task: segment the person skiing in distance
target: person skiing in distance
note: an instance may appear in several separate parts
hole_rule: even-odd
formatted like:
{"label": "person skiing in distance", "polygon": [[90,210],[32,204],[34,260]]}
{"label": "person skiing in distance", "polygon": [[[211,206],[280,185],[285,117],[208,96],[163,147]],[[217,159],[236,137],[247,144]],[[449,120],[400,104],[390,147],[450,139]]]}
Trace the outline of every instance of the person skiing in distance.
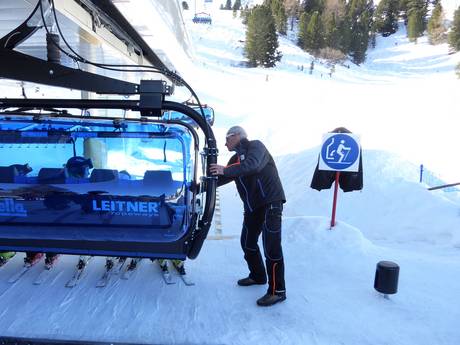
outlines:
{"label": "person skiing in distance", "polygon": [[[233,126],[226,132],[226,145],[228,150],[237,152],[230,159],[226,167],[216,164],[211,164],[210,169],[212,174],[218,176],[218,186],[234,181],[241,199],[244,205],[244,218],[241,236],[241,244],[248,267],[250,273],[248,277],[238,280],[237,284],[241,286],[266,285],[268,276],[268,289],[266,294],[257,300],[258,306],[270,306],[286,299],[286,292],[284,276],[284,262],[281,243],[281,222],[283,205],[286,201],[284,192],[275,163],[271,155],[262,142],[255,140],[248,140],[246,131],[241,126]],[[257,241],[261,232],[263,242],[265,258],[265,268]]]}

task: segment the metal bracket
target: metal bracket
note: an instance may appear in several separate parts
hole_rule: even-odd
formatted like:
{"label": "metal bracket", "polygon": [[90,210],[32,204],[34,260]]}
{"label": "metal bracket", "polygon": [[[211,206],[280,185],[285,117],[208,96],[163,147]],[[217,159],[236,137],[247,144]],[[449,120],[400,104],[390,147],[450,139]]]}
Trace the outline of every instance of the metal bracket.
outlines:
{"label": "metal bracket", "polygon": [[114,119],[113,121],[113,125],[116,130],[120,130],[125,129],[127,128],[127,124],[121,119]]}
{"label": "metal bracket", "polygon": [[140,98],[139,105],[140,111],[142,116],[147,116],[162,117],[162,105],[166,95],[170,95],[170,89],[165,81],[159,80],[141,80],[139,88]]}
{"label": "metal bracket", "polygon": [[202,150],[204,150],[204,154],[208,156],[218,156],[218,149],[216,148],[210,148],[206,147]]}

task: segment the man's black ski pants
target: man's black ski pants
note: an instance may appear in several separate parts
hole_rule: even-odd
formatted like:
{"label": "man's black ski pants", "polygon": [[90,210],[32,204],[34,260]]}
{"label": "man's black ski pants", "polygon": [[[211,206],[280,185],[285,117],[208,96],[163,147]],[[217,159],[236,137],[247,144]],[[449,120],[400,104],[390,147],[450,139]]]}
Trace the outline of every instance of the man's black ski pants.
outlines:
{"label": "man's black ski pants", "polygon": [[[283,204],[281,201],[271,203],[258,208],[251,212],[245,211],[243,226],[241,237],[241,245],[244,252],[244,257],[247,263],[250,272],[249,277],[258,282],[266,282],[268,273],[268,292],[272,294],[285,291],[284,271],[284,263],[281,242],[281,225]],[[262,236],[267,274],[264,266],[263,261],[259,247],[257,243],[261,232]]]}

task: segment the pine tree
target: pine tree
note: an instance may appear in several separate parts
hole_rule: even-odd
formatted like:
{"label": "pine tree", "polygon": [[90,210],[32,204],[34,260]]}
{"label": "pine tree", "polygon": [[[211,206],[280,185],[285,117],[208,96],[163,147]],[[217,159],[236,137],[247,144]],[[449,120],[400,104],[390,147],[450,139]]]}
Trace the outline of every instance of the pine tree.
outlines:
{"label": "pine tree", "polygon": [[273,16],[275,20],[276,30],[281,34],[286,34],[287,26],[287,18],[283,2],[283,0],[264,0],[264,5],[270,8]]}
{"label": "pine tree", "polygon": [[381,0],[377,7],[375,14],[375,30],[380,33],[381,33],[384,38],[396,32],[398,28],[399,6],[400,0]]}
{"label": "pine tree", "polygon": [[249,24],[248,23],[248,19],[250,15],[251,11],[248,7],[245,7],[241,12],[242,23],[245,25]]}
{"label": "pine tree", "polygon": [[306,41],[307,30],[310,19],[310,15],[306,12],[302,12],[299,22],[298,39],[297,45],[303,49],[304,49],[305,39]]}
{"label": "pine tree", "polygon": [[452,24],[451,29],[448,36],[448,41],[450,48],[454,51],[460,51],[460,7],[454,12],[454,16]]}
{"label": "pine tree", "polygon": [[322,14],[325,6],[325,0],[304,0],[301,6],[304,12],[311,14],[315,12]]}
{"label": "pine tree", "polygon": [[227,10],[231,10],[232,8],[231,0],[226,0],[226,3],[224,9]]}
{"label": "pine tree", "polygon": [[335,49],[340,49],[340,33],[336,20],[336,14],[333,12],[327,15],[326,14],[325,27],[325,46],[328,47]]}
{"label": "pine tree", "polygon": [[407,35],[410,41],[412,42],[416,42],[418,38],[422,36],[423,34],[423,21],[421,13],[417,10],[412,10],[414,11],[409,12],[408,17],[407,31]]}
{"label": "pine tree", "polygon": [[318,12],[314,12],[311,17],[307,27],[303,48],[307,51],[313,53],[314,55],[318,53],[319,49],[324,46],[323,26],[322,24],[321,17]]}
{"label": "pine tree", "polygon": [[339,49],[345,54],[349,54],[352,38],[352,26],[351,21],[348,15],[344,15],[346,16],[343,16],[339,24],[340,39],[339,44]]}
{"label": "pine tree", "polygon": [[287,31],[287,16],[281,0],[280,2],[280,6],[277,13],[276,18],[276,25],[277,31],[281,34],[285,35]]}
{"label": "pine tree", "polygon": [[276,32],[275,21],[272,15],[270,8],[264,5],[257,5],[252,10],[248,18],[248,23],[246,32],[245,51],[245,55],[248,60],[248,64],[253,67],[259,66],[272,67],[281,59],[281,54],[277,49],[279,45]]}
{"label": "pine tree", "polygon": [[372,23],[373,4],[371,1],[361,0],[352,0],[348,13],[351,23],[350,44],[348,53],[350,54],[354,63],[359,64],[365,61],[367,49],[369,44],[369,40]]}
{"label": "pine tree", "polygon": [[235,0],[235,1],[232,8],[235,11],[240,10],[241,8],[241,0]]}
{"label": "pine tree", "polygon": [[428,22],[427,27],[429,43],[434,45],[442,43],[446,41],[446,29],[443,24],[444,20],[444,14],[442,6],[440,0],[435,6],[432,13],[431,17]]}
{"label": "pine tree", "polygon": [[425,0],[408,0],[407,5],[407,14],[408,18],[407,31],[407,36],[411,42],[416,42],[418,38],[422,36],[426,26],[426,22],[427,6]]}
{"label": "pine tree", "polygon": [[367,11],[363,11],[363,13],[359,17],[358,21],[356,22],[352,31],[352,39],[350,49],[350,54],[352,58],[353,62],[359,65],[365,61],[367,49],[369,44],[369,23],[370,19]]}
{"label": "pine tree", "polygon": [[325,7],[322,15],[325,28],[325,45],[335,50],[339,50],[344,54],[348,53],[348,49],[350,44],[351,30],[351,24],[347,14],[347,0],[328,0]]}

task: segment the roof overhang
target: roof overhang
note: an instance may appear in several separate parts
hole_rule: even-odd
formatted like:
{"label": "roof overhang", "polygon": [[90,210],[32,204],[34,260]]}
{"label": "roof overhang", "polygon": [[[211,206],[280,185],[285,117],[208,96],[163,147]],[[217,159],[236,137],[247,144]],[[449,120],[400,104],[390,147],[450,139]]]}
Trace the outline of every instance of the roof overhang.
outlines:
{"label": "roof overhang", "polygon": [[[88,60],[100,63],[120,65],[149,65],[164,70],[174,71],[174,67],[164,54],[159,55],[151,48],[111,1],[107,0],[54,0],[58,22],[64,37],[74,51]],[[0,5],[0,48],[11,49],[37,59],[47,60],[47,51],[46,32],[43,27],[42,15],[39,6],[39,0],[1,0]],[[171,80],[164,76],[154,73],[132,73],[106,70],[76,62],[71,58],[62,53],[60,64],[67,67],[83,70],[107,77],[138,83],[140,79],[162,79],[171,84]],[[53,14],[45,7],[45,17],[48,24],[53,23]],[[61,37],[60,46],[69,52]],[[48,0],[42,0],[43,4],[47,4]],[[54,32],[58,32],[54,26]]]}

